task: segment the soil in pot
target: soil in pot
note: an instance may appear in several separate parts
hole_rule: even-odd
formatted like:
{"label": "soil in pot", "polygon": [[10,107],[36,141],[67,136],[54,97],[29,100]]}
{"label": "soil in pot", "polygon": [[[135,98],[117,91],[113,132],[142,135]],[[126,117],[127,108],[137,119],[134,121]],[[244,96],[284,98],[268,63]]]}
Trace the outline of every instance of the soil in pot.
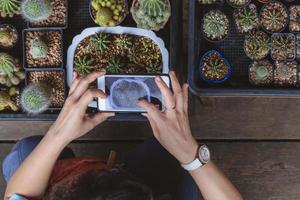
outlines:
{"label": "soil in pot", "polygon": [[261,86],[271,85],[273,81],[273,66],[271,62],[267,60],[261,60],[259,61],[255,61],[250,65],[249,72],[249,79],[250,83],[254,85]]}
{"label": "soil in pot", "polygon": [[300,5],[294,5],[290,7],[290,19],[289,28],[291,32],[300,32]]}
{"label": "soil in pot", "polygon": [[26,61],[27,67],[31,68],[35,68],[39,67],[43,68],[46,67],[57,68],[61,67],[62,63],[62,52],[63,54],[62,45],[62,33],[59,31],[50,30],[52,31],[25,31],[25,51]]}
{"label": "soil in pot", "polygon": [[243,8],[236,9],[234,12],[234,17],[235,23],[237,28],[240,33],[245,33],[250,31],[259,27],[259,21],[257,9],[255,5],[256,4],[250,4],[250,5]]}
{"label": "soil in pot", "polygon": [[106,68],[107,73],[124,73],[128,74],[139,73],[145,73],[156,74],[162,72],[162,56],[159,48],[151,39],[141,36],[112,34],[100,32],[96,34],[86,38],[78,45],[75,52],[74,65],[74,70],[80,74],[83,75]]}
{"label": "soil in pot", "polygon": [[287,61],[281,62],[277,61],[275,62],[274,81],[275,85],[282,86],[295,86],[297,83],[297,62],[295,61]]}
{"label": "soil in pot", "polygon": [[17,30],[13,26],[6,24],[0,26],[0,47],[5,48],[11,48],[15,46],[18,40],[18,34]]}
{"label": "soil in pot", "polygon": [[244,47],[245,54],[252,60],[260,60],[266,57],[269,53],[270,49],[270,44],[269,46],[270,39],[268,35],[262,31],[251,31],[245,36]]}
{"label": "soil in pot", "polygon": [[271,55],[272,59],[280,61],[289,60],[293,60],[295,57],[295,37],[293,34],[287,33],[279,33],[277,34],[273,34],[271,38]]}
{"label": "soil in pot", "polygon": [[62,71],[58,71],[54,70],[52,71],[48,71],[44,70],[46,71],[29,71],[27,77],[29,85],[31,83],[45,82],[51,85],[52,87],[52,102],[50,107],[53,108],[62,108],[65,100],[65,81],[64,72]]}

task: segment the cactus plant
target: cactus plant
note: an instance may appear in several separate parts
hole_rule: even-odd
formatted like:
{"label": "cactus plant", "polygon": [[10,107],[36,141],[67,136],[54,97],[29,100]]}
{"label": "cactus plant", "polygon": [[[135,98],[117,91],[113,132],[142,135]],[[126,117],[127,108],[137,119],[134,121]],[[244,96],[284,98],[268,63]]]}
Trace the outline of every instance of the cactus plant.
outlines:
{"label": "cactus plant", "polygon": [[89,56],[85,56],[81,57],[77,57],[74,62],[74,67],[76,72],[80,75],[85,75],[91,73],[95,68],[94,63],[94,59],[92,58],[87,57]]}
{"label": "cactus plant", "polygon": [[13,87],[6,90],[0,90],[0,111],[2,111],[6,109],[9,109],[13,111],[17,111],[18,109],[17,103],[12,100],[12,96],[13,97],[18,94],[19,94],[19,90],[14,87]]}
{"label": "cactus plant", "polygon": [[53,7],[50,1],[51,0],[23,0],[22,4],[22,8],[21,12],[24,19],[32,23],[37,22],[39,22],[47,19],[52,15],[53,11]]}
{"label": "cactus plant", "polygon": [[20,70],[20,64],[18,60],[14,58],[10,55],[6,53],[0,53],[0,83],[9,87],[13,85],[18,85],[25,77],[25,73],[21,71]]}
{"label": "cactus plant", "polygon": [[137,24],[138,27],[141,28],[157,31],[163,28],[167,22],[171,14],[171,8],[169,0],[134,0],[133,5],[132,3],[131,11],[133,18]]}
{"label": "cactus plant", "polygon": [[237,28],[240,33],[245,33],[250,31],[259,27],[259,20],[257,12],[257,8],[256,8],[255,4],[250,4],[249,6],[242,8],[236,9],[234,12],[234,17]]}
{"label": "cactus plant", "polygon": [[281,2],[277,1],[271,1],[271,2],[263,6],[260,13],[260,19],[262,26],[266,31],[271,32],[281,32],[286,26],[288,22],[288,11],[287,9]]}
{"label": "cactus plant", "polygon": [[279,33],[277,34],[273,34],[271,38],[271,55],[274,60],[284,61],[285,60],[293,60],[295,57],[295,46],[296,46],[295,42],[295,38],[294,34],[286,33]]}
{"label": "cactus plant", "polygon": [[6,48],[10,48],[14,46],[17,42],[18,38],[18,34],[16,29],[13,26],[9,25],[1,25],[0,28],[0,46]]}
{"label": "cactus plant", "polygon": [[40,83],[36,83],[28,85],[23,91],[21,95],[21,98],[20,102],[22,107],[25,112],[32,114],[38,114],[43,112],[46,111],[49,107],[51,103],[52,99],[52,88],[48,83],[44,82],[38,82]]}
{"label": "cactus plant", "polygon": [[297,82],[297,62],[295,61],[287,61],[279,62],[281,61],[276,61],[275,63],[274,80],[275,84],[281,86],[295,86]]}
{"label": "cactus plant", "polygon": [[219,41],[223,39],[228,35],[229,29],[229,20],[228,18],[222,11],[218,10],[212,10],[210,11],[204,15],[202,29],[203,27],[203,32],[205,37],[210,40],[215,41]]}
{"label": "cactus plant", "polygon": [[125,56],[129,50],[131,47],[132,49],[133,42],[132,37],[127,36],[129,35],[124,34],[123,35],[119,35],[114,41],[114,46],[111,48],[115,49],[116,53],[122,56]]}
{"label": "cactus plant", "polygon": [[261,31],[251,31],[253,32],[249,32],[245,37],[244,46],[244,50],[247,56],[252,60],[260,60],[264,58],[268,55],[270,48],[269,42],[270,40],[269,36],[265,33]]}
{"label": "cactus plant", "polygon": [[0,13],[1,17],[14,17],[12,16],[16,15],[20,14],[21,4],[21,0],[0,0]]}
{"label": "cactus plant", "polygon": [[100,32],[98,33],[97,33],[90,38],[90,45],[91,49],[93,49],[100,52],[101,53],[107,49],[108,49],[108,47],[111,42],[109,38],[109,34],[104,33]]}
{"label": "cactus plant", "polygon": [[124,63],[122,63],[120,58],[114,57],[116,58],[112,58],[108,64],[106,68],[106,71],[110,73],[120,73],[124,71]]}
{"label": "cactus plant", "polygon": [[273,79],[273,66],[270,61],[266,60],[261,60],[259,61],[255,61],[250,65],[249,72],[249,78],[251,83],[255,85],[269,85],[272,83]]}
{"label": "cactus plant", "polygon": [[37,37],[33,39],[31,43],[30,50],[29,52],[31,56],[35,59],[41,59],[47,57],[49,49],[48,46],[41,37]]}
{"label": "cactus plant", "polygon": [[251,2],[251,0],[227,0],[227,2],[230,6],[235,7],[241,7],[245,6]]}

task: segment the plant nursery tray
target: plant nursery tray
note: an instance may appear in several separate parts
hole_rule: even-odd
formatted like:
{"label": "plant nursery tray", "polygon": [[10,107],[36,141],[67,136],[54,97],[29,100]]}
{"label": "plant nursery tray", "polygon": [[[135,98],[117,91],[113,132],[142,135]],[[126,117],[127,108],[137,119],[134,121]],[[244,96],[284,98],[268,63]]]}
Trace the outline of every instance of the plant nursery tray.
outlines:
{"label": "plant nursery tray", "polygon": [[[64,64],[63,69],[59,68],[29,68],[22,63],[26,74],[33,71],[50,70],[64,71],[65,79],[65,96],[68,92],[67,75],[67,70],[66,66],[67,60],[67,51],[75,36],[80,34],[84,29],[92,27],[98,27],[98,25],[94,23],[90,15],[89,5],[90,1],[88,0],[72,1],[69,0],[67,5],[68,9],[67,13],[68,13],[67,25],[64,27],[55,27],[47,28],[50,29],[60,29],[63,33],[63,62]],[[170,0],[171,4],[172,14],[168,22],[164,28],[157,32],[154,33],[164,41],[166,47],[169,52],[169,65],[175,70],[180,67],[179,58],[180,60],[181,36],[181,20],[182,22],[181,14],[182,4],[181,0]],[[23,20],[21,16],[16,16],[12,18],[0,18],[0,24],[11,24],[18,30],[19,40],[16,46],[11,49],[4,49],[0,48],[0,52],[6,52],[18,58],[22,62],[24,58],[23,47],[24,40],[23,35],[23,31],[38,30],[38,29],[33,29]],[[60,112],[61,108],[51,108],[42,114],[34,115],[24,113],[21,108],[19,112],[6,111],[0,112],[0,120],[55,120]],[[145,120],[145,118],[139,114],[124,113],[118,114],[110,120],[123,121],[138,121]],[[136,27],[136,24],[132,18],[131,13],[129,13],[123,22],[118,26],[131,27]],[[97,108],[88,108],[87,112],[92,113],[97,112]],[[19,87],[22,89],[27,85],[27,81],[23,81]],[[128,4],[130,8],[133,0],[129,0]],[[45,28],[38,27],[41,29],[47,29]]]}
{"label": "plant nursery tray", "polygon": [[[232,96],[258,96],[281,97],[300,97],[299,78],[299,68],[297,75],[298,82],[297,86],[285,87],[278,87],[273,85],[267,86],[255,86],[250,83],[249,78],[249,67],[252,62],[245,54],[243,49],[244,41],[244,35],[238,33],[236,26],[234,22],[233,13],[234,8],[227,4],[226,0],[222,4],[204,5],[200,5],[197,0],[191,0],[189,3],[189,30],[188,53],[188,66],[189,64],[188,80],[191,92],[199,96],[229,97]],[[199,67],[201,57],[208,51],[213,49],[221,52],[224,57],[228,60],[232,67],[232,75],[230,79],[223,83],[219,84],[210,84],[205,82],[201,79]],[[229,34],[225,39],[219,42],[211,42],[204,38],[202,30],[202,20],[205,13],[213,9],[218,9],[224,12],[228,16],[230,23]],[[289,8],[290,5],[300,5],[299,1],[288,3],[283,0],[279,0]],[[251,3],[253,3],[257,6],[258,12],[264,4],[260,3],[256,0],[252,0]],[[286,28],[282,33],[290,33],[288,24]],[[270,55],[266,58],[271,61],[271,57]]]}

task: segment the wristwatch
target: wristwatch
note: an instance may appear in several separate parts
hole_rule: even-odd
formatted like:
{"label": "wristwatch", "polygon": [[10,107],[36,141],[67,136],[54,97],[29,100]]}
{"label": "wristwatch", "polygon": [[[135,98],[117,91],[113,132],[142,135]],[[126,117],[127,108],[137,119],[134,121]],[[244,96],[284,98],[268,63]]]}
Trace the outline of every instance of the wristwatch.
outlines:
{"label": "wristwatch", "polygon": [[198,147],[195,160],[187,164],[181,164],[181,165],[185,170],[189,171],[193,171],[201,167],[210,161],[210,153],[209,148],[205,145],[200,146],[199,144],[199,147]]}

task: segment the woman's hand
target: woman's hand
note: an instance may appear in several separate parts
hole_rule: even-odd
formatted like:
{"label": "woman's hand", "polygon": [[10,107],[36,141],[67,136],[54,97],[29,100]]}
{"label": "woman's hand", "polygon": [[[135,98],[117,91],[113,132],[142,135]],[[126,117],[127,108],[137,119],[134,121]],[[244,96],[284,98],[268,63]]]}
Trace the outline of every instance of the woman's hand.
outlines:
{"label": "woman's hand", "polygon": [[162,145],[167,150],[180,162],[184,164],[188,163],[194,160],[197,152],[198,145],[191,133],[188,116],[188,86],[189,85],[185,84],[181,87],[178,81],[174,72],[170,72],[170,76],[174,93],[172,92],[161,78],[162,77],[156,77],[155,81],[162,93],[165,103],[165,110],[162,114],[154,105],[144,100],[139,101],[139,105],[147,111],[147,117],[151,125],[155,137]]}
{"label": "woman's hand", "polygon": [[64,141],[68,143],[75,139],[79,138],[91,130],[96,126],[104,121],[109,117],[114,116],[114,113],[99,113],[91,115],[86,114],[86,110],[88,106],[94,98],[107,98],[107,95],[103,91],[96,89],[88,89],[89,85],[93,82],[99,77],[105,75],[104,71],[100,72],[95,72],[90,74],[83,78],[79,78],[75,72],[73,82],[70,88],[69,94],[64,106],[57,120],[52,126],[49,131],[50,133],[61,136]]}

